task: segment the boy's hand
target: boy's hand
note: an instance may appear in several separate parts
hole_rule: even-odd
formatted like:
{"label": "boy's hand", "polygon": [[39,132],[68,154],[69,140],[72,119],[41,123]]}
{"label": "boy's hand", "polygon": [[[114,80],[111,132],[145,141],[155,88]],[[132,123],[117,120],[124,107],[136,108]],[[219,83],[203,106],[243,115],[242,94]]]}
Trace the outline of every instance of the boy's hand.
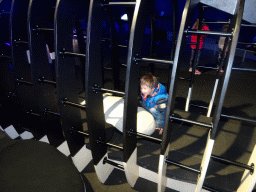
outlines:
{"label": "boy's hand", "polygon": [[156,128],[156,129],[159,133],[159,135],[162,135],[163,131],[163,128]]}

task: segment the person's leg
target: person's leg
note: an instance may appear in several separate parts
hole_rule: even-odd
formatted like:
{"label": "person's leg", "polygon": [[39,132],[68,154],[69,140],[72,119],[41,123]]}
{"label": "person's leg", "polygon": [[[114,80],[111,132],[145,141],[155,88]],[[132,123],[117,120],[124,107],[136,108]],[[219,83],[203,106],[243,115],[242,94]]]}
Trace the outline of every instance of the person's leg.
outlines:
{"label": "person's leg", "polygon": [[197,67],[199,62],[200,57],[201,51],[202,50],[198,49],[198,54],[196,64]]}
{"label": "person's leg", "polygon": [[219,48],[218,53],[217,66],[218,67],[219,67],[221,60],[222,49]]}
{"label": "person's leg", "polygon": [[191,53],[189,65],[189,71],[192,72],[192,65],[194,57],[195,49],[191,49]]}
{"label": "person's leg", "polygon": [[[227,49],[226,51],[223,55],[223,50],[221,49],[219,49],[218,60],[217,67],[220,71],[220,73],[223,73],[224,72],[223,67],[224,62],[226,57],[226,55],[228,51]],[[225,57],[223,58],[223,60],[221,56]]]}
{"label": "person's leg", "polygon": [[164,114],[159,111],[155,108],[150,108],[149,112],[152,114],[155,120],[156,124],[156,128],[159,132],[159,134],[162,134],[163,130],[164,120]]}
{"label": "person's leg", "polygon": [[[201,52],[200,48],[199,50],[198,48],[198,54],[196,58],[195,56],[196,60],[195,66],[198,66],[200,56]],[[197,69],[196,68],[195,73],[196,75],[200,75],[202,73]]]}

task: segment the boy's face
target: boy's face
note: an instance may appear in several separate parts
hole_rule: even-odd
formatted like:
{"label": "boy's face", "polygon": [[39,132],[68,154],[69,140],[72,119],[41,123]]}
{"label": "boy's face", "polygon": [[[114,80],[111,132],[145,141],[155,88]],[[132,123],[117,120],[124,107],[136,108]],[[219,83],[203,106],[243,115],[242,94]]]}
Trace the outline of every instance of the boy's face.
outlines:
{"label": "boy's face", "polygon": [[152,95],[153,94],[154,88],[150,88],[148,85],[144,84],[142,84],[141,87],[141,93],[144,95]]}

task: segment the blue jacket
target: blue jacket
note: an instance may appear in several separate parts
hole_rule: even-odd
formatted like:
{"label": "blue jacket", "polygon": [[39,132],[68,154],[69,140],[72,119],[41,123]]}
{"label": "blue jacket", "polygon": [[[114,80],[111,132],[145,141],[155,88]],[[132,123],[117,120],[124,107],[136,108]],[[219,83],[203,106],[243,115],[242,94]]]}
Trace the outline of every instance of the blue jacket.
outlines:
{"label": "blue jacket", "polygon": [[158,83],[158,85],[155,89],[152,95],[150,96],[145,96],[141,93],[143,104],[144,104],[146,109],[148,110],[153,107],[154,108],[158,107],[157,106],[157,101],[160,99],[165,99],[167,100],[168,98],[168,94],[166,92],[166,88],[160,83]]}
{"label": "blue jacket", "polygon": [[166,106],[168,98],[165,87],[161,84],[159,83],[158,85],[151,96],[146,96],[142,94],[141,94],[143,102],[144,107],[153,115],[156,123],[156,127],[158,128],[162,128],[164,127],[164,123]]}

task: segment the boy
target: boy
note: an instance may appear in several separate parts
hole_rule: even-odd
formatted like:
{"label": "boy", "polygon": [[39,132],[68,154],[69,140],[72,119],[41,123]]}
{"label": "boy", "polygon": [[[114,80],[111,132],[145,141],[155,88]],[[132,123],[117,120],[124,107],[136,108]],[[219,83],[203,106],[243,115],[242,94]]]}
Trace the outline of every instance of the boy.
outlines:
{"label": "boy", "polygon": [[143,107],[152,114],[155,119],[156,123],[157,130],[158,130],[160,135],[162,134],[164,125],[164,120],[166,107],[168,96],[165,88],[162,84],[158,82],[156,77],[150,74],[149,75],[145,75],[140,79],[140,83],[141,93],[143,103]]}

